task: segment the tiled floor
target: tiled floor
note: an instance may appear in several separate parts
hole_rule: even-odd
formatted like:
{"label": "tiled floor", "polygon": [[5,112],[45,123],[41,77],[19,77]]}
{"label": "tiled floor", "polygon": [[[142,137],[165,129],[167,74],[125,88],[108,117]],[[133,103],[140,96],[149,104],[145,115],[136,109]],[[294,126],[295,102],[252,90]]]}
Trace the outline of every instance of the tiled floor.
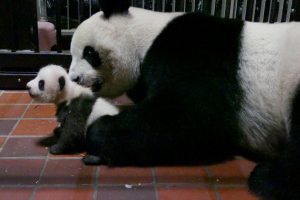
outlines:
{"label": "tiled floor", "polygon": [[92,167],[83,165],[80,159],[82,155],[68,155],[58,156],[50,155],[46,149],[37,145],[37,141],[42,137],[49,135],[56,125],[54,116],[55,106],[48,104],[38,104],[33,102],[26,92],[0,91],[0,200],[90,200],[213,200],[256,200],[247,190],[246,178],[255,165],[251,162],[240,159],[223,164],[206,167],[167,167],[145,168],[108,168],[104,166]]}

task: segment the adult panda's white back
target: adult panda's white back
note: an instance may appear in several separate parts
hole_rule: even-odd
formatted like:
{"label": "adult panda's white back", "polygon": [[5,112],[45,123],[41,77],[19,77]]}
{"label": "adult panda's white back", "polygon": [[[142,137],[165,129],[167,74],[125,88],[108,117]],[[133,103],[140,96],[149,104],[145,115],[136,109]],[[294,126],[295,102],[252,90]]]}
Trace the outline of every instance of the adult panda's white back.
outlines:
{"label": "adult panda's white back", "polygon": [[275,153],[274,148],[288,139],[290,110],[291,104],[291,99],[294,96],[296,88],[299,83],[300,73],[300,59],[299,42],[294,34],[298,31],[294,23],[276,24],[267,24],[246,22],[243,29],[243,35],[241,43],[241,49],[239,61],[240,68],[239,73],[239,77],[244,93],[242,108],[240,114],[240,124],[245,136],[244,140],[242,141],[243,145],[249,146],[252,149],[269,154]]}

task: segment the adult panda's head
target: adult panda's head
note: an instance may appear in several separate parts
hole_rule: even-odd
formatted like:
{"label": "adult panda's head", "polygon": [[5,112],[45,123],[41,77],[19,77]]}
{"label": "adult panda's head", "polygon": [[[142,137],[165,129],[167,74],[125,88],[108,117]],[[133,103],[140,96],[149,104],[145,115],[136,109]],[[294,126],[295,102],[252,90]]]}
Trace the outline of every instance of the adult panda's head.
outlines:
{"label": "adult panda's head", "polygon": [[102,11],[95,14],[79,25],[74,34],[71,43],[71,47],[72,61],[69,72],[70,78],[74,81],[84,86],[91,87],[97,96],[115,97],[129,90],[136,82],[140,74],[140,64],[154,39],[169,20],[176,16],[175,14],[163,14],[136,8],[129,8],[131,0],[101,0],[101,5]]}
{"label": "adult panda's head", "polygon": [[[134,84],[139,75],[139,64],[140,64],[134,40],[134,36],[128,29],[128,24],[131,18],[128,13],[129,3],[128,1],[124,1],[118,5],[113,5],[114,1],[106,1],[111,3],[111,5],[107,5],[107,3],[102,1],[102,9],[106,12],[100,12],[95,14],[81,24],[76,30],[72,38],[71,47],[72,61],[69,73],[72,80],[86,86],[91,87],[98,96],[114,97],[120,95]],[[118,7],[114,10],[114,6]]]}

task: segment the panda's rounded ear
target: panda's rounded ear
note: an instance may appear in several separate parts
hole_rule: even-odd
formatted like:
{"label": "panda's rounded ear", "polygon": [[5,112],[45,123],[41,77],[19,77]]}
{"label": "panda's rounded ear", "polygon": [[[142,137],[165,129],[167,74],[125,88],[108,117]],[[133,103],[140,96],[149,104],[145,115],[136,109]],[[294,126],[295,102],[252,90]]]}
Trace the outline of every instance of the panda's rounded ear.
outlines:
{"label": "panda's rounded ear", "polygon": [[131,2],[131,0],[100,0],[100,6],[102,10],[104,13],[105,18],[109,18],[112,14],[124,14],[128,13],[128,10],[130,6]]}
{"label": "panda's rounded ear", "polygon": [[64,89],[65,83],[65,79],[62,75],[58,80],[60,88],[60,92],[61,91]]}

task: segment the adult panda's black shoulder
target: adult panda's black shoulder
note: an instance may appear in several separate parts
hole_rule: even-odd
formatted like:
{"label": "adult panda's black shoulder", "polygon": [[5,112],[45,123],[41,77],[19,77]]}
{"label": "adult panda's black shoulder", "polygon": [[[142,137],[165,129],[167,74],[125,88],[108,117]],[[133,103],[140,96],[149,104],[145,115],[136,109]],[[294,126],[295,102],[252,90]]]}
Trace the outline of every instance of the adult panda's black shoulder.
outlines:
{"label": "adult panda's black shoulder", "polygon": [[[294,112],[298,107],[297,95],[300,78],[300,39],[300,23],[267,24],[246,22],[211,17],[195,13],[189,14],[179,13],[171,14],[152,12],[134,8],[124,11],[111,14],[107,17],[105,9],[82,23],[74,33],[71,46],[72,62],[69,75],[74,80],[79,80],[80,84],[89,86],[101,82],[103,87],[97,87],[96,94],[100,96],[114,96],[128,91],[139,100],[137,105],[117,115],[100,118],[91,124],[87,132],[87,142],[91,144],[84,162],[92,165],[95,157],[102,162],[117,166],[130,165],[154,165],[207,164],[231,159],[236,155],[241,155],[261,163],[254,172],[250,180],[259,182],[260,187],[256,189],[251,183],[251,188],[266,199],[296,199],[299,195],[297,180],[300,176],[295,170],[299,167],[298,147],[295,142],[299,139],[297,118]],[[89,63],[87,58],[81,56],[89,45],[103,62],[96,65]]]}

